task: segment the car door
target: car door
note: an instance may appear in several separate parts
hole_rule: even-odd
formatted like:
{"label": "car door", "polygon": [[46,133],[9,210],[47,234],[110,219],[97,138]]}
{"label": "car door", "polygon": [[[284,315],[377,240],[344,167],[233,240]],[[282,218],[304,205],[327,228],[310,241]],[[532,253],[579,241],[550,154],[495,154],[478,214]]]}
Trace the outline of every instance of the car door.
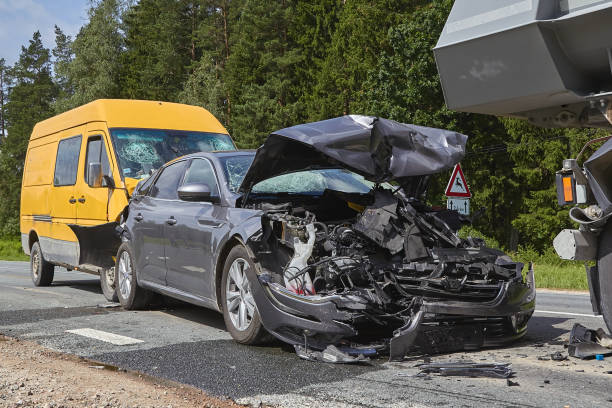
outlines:
{"label": "car door", "polygon": [[[75,193],[77,200],[77,224],[85,226],[99,225],[108,221],[108,213],[109,191],[108,180],[113,180],[112,171],[108,153],[106,138],[104,132],[100,130],[88,132],[83,144],[81,154],[85,159],[83,167],[79,170]],[[102,187],[95,187],[88,184],[88,175],[90,163],[100,163],[102,168],[102,174],[106,177],[103,181]]]}
{"label": "car door", "polygon": [[219,217],[226,212],[218,205],[220,193],[217,178],[212,163],[204,158],[194,158],[190,162],[181,185],[196,184],[205,184],[209,186],[211,193],[211,202],[198,202],[180,201],[174,208],[165,225],[166,246],[167,286],[198,296],[210,299],[214,298],[212,291],[214,287],[212,280],[214,266],[212,245],[215,231],[222,227],[225,221]]}
{"label": "car door", "polygon": [[136,260],[141,278],[147,281],[159,284],[166,285],[166,264],[164,226],[173,213],[178,201],[177,190],[188,162],[183,160],[171,164],[164,168],[151,186],[143,195],[136,195],[130,206],[130,229]]}

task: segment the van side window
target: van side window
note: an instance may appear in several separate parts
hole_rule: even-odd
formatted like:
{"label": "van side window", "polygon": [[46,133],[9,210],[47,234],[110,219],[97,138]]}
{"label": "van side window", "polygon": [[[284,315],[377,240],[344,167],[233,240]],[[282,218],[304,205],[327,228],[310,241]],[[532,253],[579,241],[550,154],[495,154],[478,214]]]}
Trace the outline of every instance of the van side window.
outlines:
{"label": "van side window", "polygon": [[88,179],[89,163],[101,163],[102,169],[102,174],[107,176],[112,177],[110,166],[107,154],[106,149],[101,136],[95,136],[88,139],[86,155],[86,160],[84,172],[85,174],[85,178],[86,182]]}
{"label": "van side window", "polygon": [[173,199],[178,200],[178,194],[177,192],[179,184],[183,176],[187,161],[182,161],[172,164],[163,169],[162,173],[157,179],[154,186],[150,190],[150,196],[152,197],[164,199]]}
{"label": "van side window", "polygon": [[54,176],[54,186],[67,186],[74,185],[76,182],[79,159],[82,139],[80,135],[78,136],[61,140],[58,145]]}

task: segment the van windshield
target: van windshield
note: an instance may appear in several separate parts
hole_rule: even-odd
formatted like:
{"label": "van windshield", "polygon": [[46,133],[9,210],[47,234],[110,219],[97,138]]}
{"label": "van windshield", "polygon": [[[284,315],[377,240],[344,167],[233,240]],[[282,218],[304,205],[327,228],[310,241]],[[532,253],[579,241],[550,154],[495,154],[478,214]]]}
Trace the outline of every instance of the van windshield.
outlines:
{"label": "van windshield", "polygon": [[181,156],[197,152],[224,151],[237,150],[230,136],[226,134],[187,131],[152,129],[114,128],[109,130],[121,173],[125,177],[140,179],[148,177],[151,173],[167,162]]}

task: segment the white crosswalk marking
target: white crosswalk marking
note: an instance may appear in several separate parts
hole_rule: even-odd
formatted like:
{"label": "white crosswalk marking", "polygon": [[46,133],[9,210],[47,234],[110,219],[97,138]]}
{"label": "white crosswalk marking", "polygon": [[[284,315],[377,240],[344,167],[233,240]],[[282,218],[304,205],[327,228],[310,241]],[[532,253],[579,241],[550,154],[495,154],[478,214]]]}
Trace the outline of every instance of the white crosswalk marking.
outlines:
{"label": "white crosswalk marking", "polygon": [[144,343],[144,341],[137,339],[132,338],[111,333],[88,328],[83,328],[81,329],[66,330],[66,332],[79,335],[90,338],[106,342],[117,345],[128,345],[133,344]]}

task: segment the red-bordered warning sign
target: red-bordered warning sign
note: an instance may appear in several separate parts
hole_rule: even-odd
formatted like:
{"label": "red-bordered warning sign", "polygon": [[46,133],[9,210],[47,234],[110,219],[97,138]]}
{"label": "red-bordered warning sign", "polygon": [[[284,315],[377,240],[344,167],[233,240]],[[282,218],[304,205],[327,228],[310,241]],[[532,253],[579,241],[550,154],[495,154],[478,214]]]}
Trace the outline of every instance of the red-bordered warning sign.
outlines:
{"label": "red-bordered warning sign", "polygon": [[464,175],[462,170],[460,164],[456,164],[454,168],[453,172],[446,189],[445,195],[448,197],[459,197],[470,198],[471,194]]}

